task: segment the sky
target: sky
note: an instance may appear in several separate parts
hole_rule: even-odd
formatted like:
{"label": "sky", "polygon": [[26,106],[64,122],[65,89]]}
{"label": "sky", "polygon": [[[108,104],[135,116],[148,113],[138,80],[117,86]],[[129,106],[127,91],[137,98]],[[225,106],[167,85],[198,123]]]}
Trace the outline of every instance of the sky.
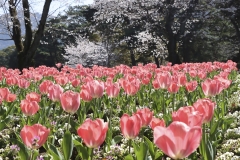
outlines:
{"label": "sky", "polygon": [[[53,0],[50,7],[50,15],[55,15],[55,16],[59,13],[60,13],[64,10],[68,8],[68,6],[73,5],[83,5],[92,4],[94,0]],[[36,12],[41,13],[42,11],[45,0],[29,0],[30,5],[32,8],[31,7],[31,12]],[[0,14],[2,14],[4,13],[2,8],[0,8]],[[0,1],[1,5],[2,3],[2,1]]]}
{"label": "sky", "polygon": [[[50,14],[54,15],[58,15],[57,14],[62,12],[65,8],[66,10],[68,6],[73,5],[73,6],[76,5],[81,5],[85,4],[85,5],[94,3],[93,2],[93,0],[53,0],[50,7]],[[33,12],[37,12],[41,13],[43,8],[44,2],[46,0],[32,0],[31,4],[32,8],[35,11]]]}

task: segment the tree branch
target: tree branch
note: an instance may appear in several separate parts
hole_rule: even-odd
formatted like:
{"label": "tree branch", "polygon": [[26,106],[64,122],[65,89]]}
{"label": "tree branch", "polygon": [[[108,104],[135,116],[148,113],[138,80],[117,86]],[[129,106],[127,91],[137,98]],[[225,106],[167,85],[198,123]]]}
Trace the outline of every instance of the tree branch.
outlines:
{"label": "tree branch", "polygon": [[43,9],[41,18],[40,22],[38,26],[38,28],[34,37],[34,39],[31,46],[28,51],[27,56],[25,60],[24,65],[25,66],[30,63],[28,62],[33,58],[37,47],[39,46],[41,38],[42,38],[46,22],[46,20],[48,16],[49,10],[52,0],[45,0],[44,6]]}

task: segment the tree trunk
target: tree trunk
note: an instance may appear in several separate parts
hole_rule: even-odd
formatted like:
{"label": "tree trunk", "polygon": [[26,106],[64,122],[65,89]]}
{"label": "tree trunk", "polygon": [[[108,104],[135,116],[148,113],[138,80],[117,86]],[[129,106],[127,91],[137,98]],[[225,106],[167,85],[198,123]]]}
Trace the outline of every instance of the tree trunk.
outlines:
{"label": "tree trunk", "polygon": [[170,37],[167,47],[169,54],[168,60],[173,64],[171,65],[177,64],[181,64],[181,62],[178,54],[177,53],[177,45],[176,36],[174,35]]}
{"label": "tree trunk", "polygon": [[[198,3],[198,0],[191,0],[189,3],[189,7],[187,8],[185,12],[185,16],[181,17],[178,21],[180,24],[180,29],[175,34],[172,29],[172,28],[174,21],[175,14],[177,11],[177,9],[173,7],[172,6],[168,8],[165,19],[166,22],[165,27],[168,39],[167,49],[168,49],[169,56],[168,58],[169,62],[172,62],[172,65],[181,63],[180,57],[178,51],[177,43],[179,42],[180,38],[184,33],[186,29],[185,28],[187,20],[189,19],[194,11],[195,8]],[[169,0],[166,2],[170,5],[174,3],[174,0]]]}
{"label": "tree trunk", "polygon": [[174,16],[175,12],[176,12],[174,8],[169,7],[168,12],[166,15],[165,20],[166,22],[165,27],[168,39],[167,50],[168,48],[168,61],[172,63],[172,65],[181,63],[180,60],[179,55],[177,53],[177,41],[176,37],[177,35],[173,33],[172,27],[174,20]]}
{"label": "tree trunk", "polygon": [[157,68],[160,68],[160,65],[158,57],[154,56],[154,60],[156,65],[157,65]]}
{"label": "tree trunk", "polygon": [[52,1],[53,0],[45,0],[45,1],[40,22],[39,23],[38,28],[33,38],[31,22],[30,16],[29,5],[29,1],[27,0],[22,0],[23,9],[24,13],[24,17],[25,31],[26,31],[24,40],[22,40],[21,29],[21,25],[17,15],[17,11],[16,9],[18,4],[17,2],[16,4],[14,0],[8,0],[9,6],[9,12],[11,16],[11,20],[13,24],[12,29],[12,38],[14,41],[18,54],[17,59],[18,57],[18,69],[22,71],[23,68],[26,68],[32,65],[32,61],[36,51],[40,43],[41,38],[42,38],[47,18],[49,11],[50,5]]}
{"label": "tree trunk", "polygon": [[238,37],[239,51],[237,55],[232,58],[232,60],[238,64],[237,67],[240,68],[240,32],[239,27],[237,23],[234,18],[235,17],[231,17],[230,20],[234,27],[236,31],[236,36]]}
{"label": "tree trunk", "polygon": [[134,54],[134,51],[132,49],[130,52],[130,55],[132,66],[136,66],[136,62]]}

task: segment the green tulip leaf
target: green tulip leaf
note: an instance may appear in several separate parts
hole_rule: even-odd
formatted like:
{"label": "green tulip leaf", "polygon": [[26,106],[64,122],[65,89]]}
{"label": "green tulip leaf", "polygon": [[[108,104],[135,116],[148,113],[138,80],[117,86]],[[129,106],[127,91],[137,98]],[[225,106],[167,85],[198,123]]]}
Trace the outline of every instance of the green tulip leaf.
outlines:
{"label": "green tulip leaf", "polygon": [[3,121],[1,121],[0,124],[0,130],[1,132],[4,128],[5,130],[6,125],[7,124]]}
{"label": "green tulip leaf", "polygon": [[131,156],[133,155],[128,154],[130,155],[128,155],[123,159],[126,160],[133,160],[135,159]]}
{"label": "green tulip leaf", "polygon": [[133,144],[135,155],[136,153],[137,160],[147,160],[148,145],[146,143],[142,142],[142,144],[141,142],[139,147],[137,144],[133,143],[132,146]]}
{"label": "green tulip leaf", "polygon": [[27,149],[23,143],[16,139],[11,138],[9,139],[11,143],[15,144],[20,148],[20,152],[19,150],[18,154],[20,158],[21,159],[25,159],[25,160],[29,159],[29,154]]}
{"label": "green tulip leaf", "polygon": [[63,160],[64,159],[63,156],[54,145],[50,144],[49,145],[49,150],[48,150],[53,158],[55,160]]}
{"label": "green tulip leaf", "polygon": [[149,152],[152,158],[153,160],[155,156],[154,147],[153,143],[146,137],[144,135],[144,139],[148,146]]}
{"label": "green tulip leaf", "polygon": [[63,138],[62,145],[62,146],[64,157],[65,160],[69,160],[72,155],[73,147],[72,135],[71,135],[70,131],[66,131]]}
{"label": "green tulip leaf", "polygon": [[118,135],[114,137],[111,142],[113,146],[114,145],[115,145],[119,143],[119,141],[120,143],[123,138],[122,136]]}
{"label": "green tulip leaf", "polygon": [[87,148],[82,145],[83,144],[76,140],[73,140],[73,142],[78,152],[78,153],[82,159],[88,159],[89,156]]}
{"label": "green tulip leaf", "polygon": [[36,113],[34,116],[34,118],[32,124],[35,124],[39,122],[40,114],[41,113]]}

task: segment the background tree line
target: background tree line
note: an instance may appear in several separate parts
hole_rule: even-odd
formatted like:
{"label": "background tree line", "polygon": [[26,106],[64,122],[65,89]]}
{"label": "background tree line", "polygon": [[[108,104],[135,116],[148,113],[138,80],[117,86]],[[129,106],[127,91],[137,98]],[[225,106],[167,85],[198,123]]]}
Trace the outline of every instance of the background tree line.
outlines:
{"label": "background tree line", "polygon": [[[67,9],[65,13],[53,18],[46,20],[45,30],[30,65],[38,66],[41,65],[54,66],[56,62],[67,63],[73,65],[80,62],[87,66],[98,64],[105,65],[110,67],[121,63],[132,66],[138,63],[144,63],[155,62],[158,66],[167,61],[171,62],[174,64],[188,62],[219,61],[224,61],[231,59],[240,65],[240,18],[240,2],[237,0],[227,0],[223,2],[214,0],[186,0],[182,1],[174,0],[143,0],[123,1],[113,0],[109,1],[103,0],[95,0],[94,4],[90,6],[74,6]],[[0,51],[0,65],[15,68],[20,68],[16,65],[18,52],[13,46]],[[98,57],[104,57],[100,62]]]}

